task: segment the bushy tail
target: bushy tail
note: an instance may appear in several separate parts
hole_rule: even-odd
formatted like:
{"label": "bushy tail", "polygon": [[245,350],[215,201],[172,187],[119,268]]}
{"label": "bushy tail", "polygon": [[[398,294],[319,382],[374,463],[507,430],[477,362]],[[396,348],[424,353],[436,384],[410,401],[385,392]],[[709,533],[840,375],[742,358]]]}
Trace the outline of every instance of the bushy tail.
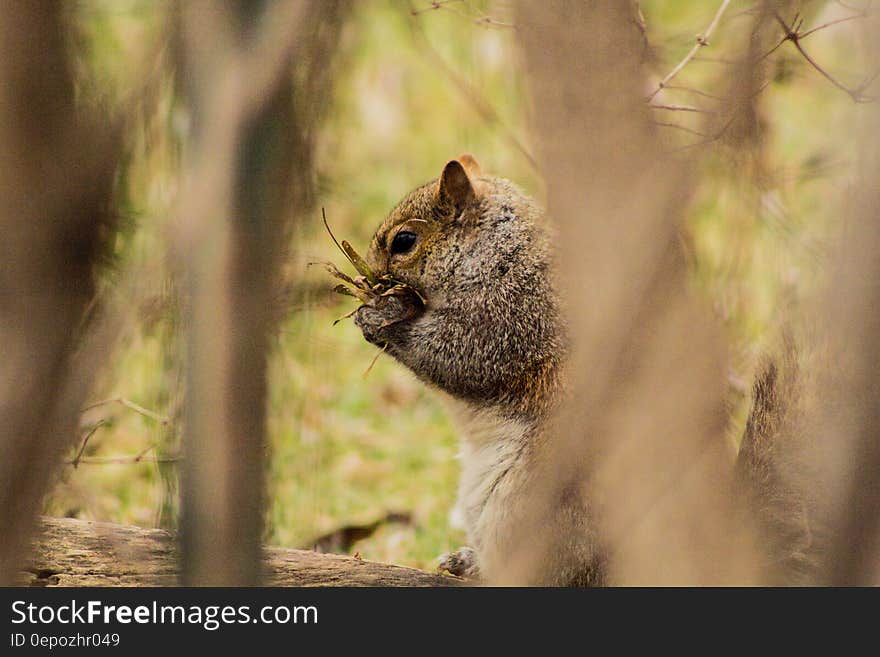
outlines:
{"label": "bushy tail", "polygon": [[787,338],[781,356],[764,362],[753,385],[752,402],[737,461],[737,479],[759,533],[760,548],[764,558],[765,578],[768,583],[782,585],[805,585],[817,582],[822,541],[816,527],[816,517],[811,500],[813,495],[802,467],[801,450],[807,419],[804,385],[793,340]]}

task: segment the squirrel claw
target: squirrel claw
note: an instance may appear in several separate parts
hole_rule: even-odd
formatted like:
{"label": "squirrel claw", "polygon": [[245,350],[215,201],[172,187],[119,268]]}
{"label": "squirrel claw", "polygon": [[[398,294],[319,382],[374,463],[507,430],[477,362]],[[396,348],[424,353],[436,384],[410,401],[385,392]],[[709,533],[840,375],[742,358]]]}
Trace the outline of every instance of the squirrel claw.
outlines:
{"label": "squirrel claw", "polygon": [[453,575],[470,580],[480,580],[480,571],[476,552],[473,548],[467,547],[462,547],[454,551],[443,554],[438,560],[437,571],[446,571]]}
{"label": "squirrel claw", "polygon": [[421,307],[416,303],[412,303],[408,297],[394,296],[382,297],[382,304],[365,304],[358,308],[354,317],[355,323],[361,330],[365,339],[369,342],[380,346],[388,341],[389,335],[386,330],[391,328],[398,324],[415,318],[421,313]]}

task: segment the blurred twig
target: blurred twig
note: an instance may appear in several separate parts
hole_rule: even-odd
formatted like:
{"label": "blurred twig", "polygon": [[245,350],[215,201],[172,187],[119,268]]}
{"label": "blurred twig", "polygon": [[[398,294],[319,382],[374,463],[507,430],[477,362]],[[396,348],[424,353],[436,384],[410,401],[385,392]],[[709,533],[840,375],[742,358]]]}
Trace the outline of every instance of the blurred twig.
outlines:
{"label": "blurred twig", "polygon": [[[811,56],[807,53],[801,44],[803,38],[819,30],[838,24],[843,21],[833,21],[804,32],[800,31],[803,21],[797,14],[791,24],[787,23],[778,12],[774,12],[774,17],[784,31],[784,35],[780,43],[775,46],[774,50],[786,41],[790,41],[801,55],[805,61],[824,77],[834,86],[849,95],[855,103],[872,102],[877,97],[865,95],[865,90],[873,81],[877,75],[870,76],[858,87],[850,87],[844,84],[832,75]],[[868,14],[864,13],[850,18],[852,19],[864,17]]]}
{"label": "blurred twig", "polygon": [[672,81],[688,64],[697,54],[702,48],[709,45],[709,40],[717,27],[731,0],[723,0],[719,6],[711,22],[703,34],[696,36],[696,43],[686,55],[658,84],[655,90],[648,97],[649,102]]}
{"label": "blurred twig", "polygon": [[[513,24],[500,21],[489,16],[476,13],[465,0],[431,0],[430,4],[422,8],[418,9],[412,4],[410,14],[415,17],[431,11],[443,9],[461,16],[469,20],[478,25],[487,27],[514,28]],[[461,4],[467,11],[458,10],[453,4]]]}
{"label": "blurred twig", "polygon": [[[865,92],[880,74],[880,69],[867,77],[857,87],[849,87],[838,80],[805,51],[800,42],[805,38],[819,31],[854,20],[869,17],[868,9],[850,8],[854,15],[826,22],[807,30],[801,30],[803,19],[798,13],[791,24],[786,23],[779,12],[774,10],[769,12],[784,30],[783,36],[775,45],[758,56],[754,62],[730,61],[723,58],[712,58],[711,61],[721,61],[732,66],[756,66],[779,49],[786,41],[791,41],[804,60],[837,88],[845,92],[856,102],[869,102],[875,100],[875,96],[869,96]],[[685,57],[658,85],[648,97],[651,108],[677,112],[713,114],[718,112],[689,105],[673,104],[655,104],[650,102],[662,89],[676,90],[719,101],[723,99],[694,88],[669,84],[685,67],[689,62],[702,59],[706,61],[711,59],[697,57],[697,53],[708,44],[707,37],[701,36]],[[747,101],[743,99],[736,100],[726,110],[722,125],[707,132],[671,122],[654,122],[659,126],[673,128],[704,137],[704,139],[681,147],[687,149],[709,144],[723,137],[744,111],[751,107],[751,100],[764,91],[770,83],[769,79],[752,93]],[[728,3],[722,3],[705,34],[712,35]],[[744,13],[768,12],[770,6],[766,2],[750,9]]]}
{"label": "blurred twig", "polygon": [[820,30],[842,23],[857,19],[868,17],[868,12],[863,10],[851,16],[829,21],[799,34],[799,39],[801,40]]}
{"label": "blurred twig", "polygon": [[[79,464],[108,465],[106,464],[121,465],[143,463],[161,463],[165,464],[172,463],[179,463],[182,459],[178,456],[147,456],[143,453],[132,456],[83,457],[75,461],[67,461],[67,463],[75,466]],[[154,445],[147,449],[154,449]]]}
{"label": "blurred twig", "polygon": [[84,412],[108,404],[119,404],[147,418],[155,421],[164,426],[170,425],[170,418],[145,408],[123,397],[115,397],[93,403],[81,409]]}
{"label": "blurred twig", "polygon": [[463,0],[431,0],[429,5],[420,9],[413,8],[410,13],[414,16],[417,16],[433,10],[438,10],[452,3],[459,2],[463,2]]}
{"label": "blurred twig", "polygon": [[706,139],[699,143],[707,143],[717,137],[683,125],[660,121],[653,121],[654,125],[661,127],[667,127],[677,129]]}
{"label": "blurred twig", "polygon": [[[449,65],[431,43],[418,20],[411,20],[412,33],[417,45],[416,51],[426,54],[453,84],[483,119],[487,123],[498,127],[509,143],[523,156],[533,169],[538,170],[537,163],[530,151],[504,122],[490,102],[476,88]],[[415,17],[414,8],[410,0],[410,15]]]}
{"label": "blurred twig", "polygon": [[81,461],[84,452],[90,438],[96,433],[98,429],[105,425],[108,422],[104,419],[101,419],[92,426],[88,430],[84,436],[76,455],[72,460],[67,462],[76,468]]}
{"label": "blurred twig", "polygon": [[[721,125],[711,133],[707,134],[692,130],[689,132],[705,137],[705,139],[689,144],[683,146],[678,150],[686,150],[697,147],[706,145],[723,138],[731,126],[738,117],[738,114],[748,107],[750,102],[759,95],[771,84],[769,80],[762,84],[759,88],[748,96],[737,100],[729,107],[725,111],[725,116]],[[688,131],[688,129],[678,125],[671,125],[671,127],[681,128]]]}
{"label": "blurred twig", "polygon": [[165,463],[176,463],[182,459],[178,456],[158,456],[148,457],[147,454],[157,448],[157,444],[150,444],[139,453],[132,456],[85,457],[83,455],[90,439],[98,429],[107,424],[107,419],[101,419],[87,430],[76,454],[73,458],[64,462],[77,468],[79,464],[134,464],[142,462]]}
{"label": "blurred twig", "polygon": [[655,109],[673,111],[691,112],[695,113],[714,114],[715,112],[711,110],[707,110],[691,106],[662,104],[652,104],[654,103],[648,105],[651,109]]}

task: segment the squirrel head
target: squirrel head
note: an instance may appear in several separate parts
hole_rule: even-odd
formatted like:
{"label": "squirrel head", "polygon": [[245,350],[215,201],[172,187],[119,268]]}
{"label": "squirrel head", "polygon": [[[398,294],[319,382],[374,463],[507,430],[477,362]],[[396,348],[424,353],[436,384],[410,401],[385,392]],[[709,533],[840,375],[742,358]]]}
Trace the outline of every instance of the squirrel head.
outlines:
{"label": "squirrel head", "polygon": [[552,234],[539,207],[513,184],[502,178],[483,176],[473,156],[464,155],[447,163],[438,178],[412,191],[394,208],[373,237],[367,256],[368,264],[378,276],[387,275],[418,290],[425,301],[416,310],[407,306],[407,296],[391,296],[381,305],[366,304],[358,309],[355,320],[367,340],[383,347],[422,378],[454,396],[482,407],[493,405],[513,415],[533,417],[547,409],[554,398],[566,342],[553,279]]}
{"label": "squirrel head", "polygon": [[412,191],[392,211],[374,235],[367,256],[368,263],[378,274],[389,274],[395,279],[406,283],[423,293],[429,304],[437,303],[462,281],[481,276],[485,269],[495,267],[493,260],[503,256],[505,249],[497,244],[496,221],[505,220],[503,209],[491,207],[501,198],[507,215],[521,214],[518,201],[521,196],[509,183],[500,179],[483,177],[478,163],[471,155],[465,154],[446,164],[438,178]]}

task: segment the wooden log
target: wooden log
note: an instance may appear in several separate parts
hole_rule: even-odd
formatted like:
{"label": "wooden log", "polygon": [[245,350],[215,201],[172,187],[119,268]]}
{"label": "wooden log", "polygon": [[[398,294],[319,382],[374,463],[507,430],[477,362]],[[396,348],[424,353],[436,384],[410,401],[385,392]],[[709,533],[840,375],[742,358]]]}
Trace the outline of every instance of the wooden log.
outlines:
{"label": "wooden log", "polygon": [[[43,517],[40,523],[40,532],[35,542],[30,566],[23,574],[20,584],[34,586],[175,586],[178,582],[178,563],[175,536],[166,531],[82,520]],[[361,560],[352,557],[285,548],[267,547],[264,551],[264,584],[271,586],[455,586],[464,583],[459,578],[398,566]]]}

